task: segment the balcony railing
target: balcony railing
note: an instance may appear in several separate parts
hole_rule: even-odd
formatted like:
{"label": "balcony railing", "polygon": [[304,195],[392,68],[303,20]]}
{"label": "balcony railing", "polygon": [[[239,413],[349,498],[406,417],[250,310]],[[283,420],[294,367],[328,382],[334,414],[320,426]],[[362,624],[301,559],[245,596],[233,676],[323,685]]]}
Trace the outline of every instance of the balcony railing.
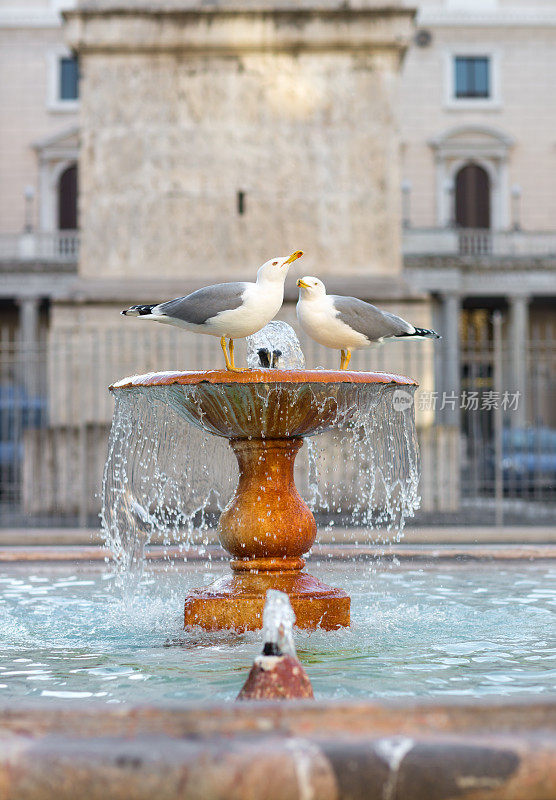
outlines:
{"label": "balcony railing", "polygon": [[72,263],[76,263],[79,255],[79,231],[73,230],[63,230],[61,231],[41,231],[25,232],[21,234],[0,234],[0,259],[18,261],[48,261]]}
{"label": "balcony railing", "polygon": [[486,229],[468,229],[448,228],[440,229],[413,228],[403,230],[403,255],[433,255],[487,257],[527,257],[556,258],[556,232],[502,231],[494,231]]}

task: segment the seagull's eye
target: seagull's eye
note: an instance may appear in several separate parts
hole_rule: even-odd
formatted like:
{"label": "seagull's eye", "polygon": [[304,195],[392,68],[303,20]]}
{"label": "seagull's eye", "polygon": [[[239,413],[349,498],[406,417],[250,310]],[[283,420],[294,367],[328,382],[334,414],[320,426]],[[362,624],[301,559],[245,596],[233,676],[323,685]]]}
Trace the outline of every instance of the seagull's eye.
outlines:
{"label": "seagull's eye", "polygon": [[275,261],[271,264],[274,266],[275,266],[279,263],[276,261]]}

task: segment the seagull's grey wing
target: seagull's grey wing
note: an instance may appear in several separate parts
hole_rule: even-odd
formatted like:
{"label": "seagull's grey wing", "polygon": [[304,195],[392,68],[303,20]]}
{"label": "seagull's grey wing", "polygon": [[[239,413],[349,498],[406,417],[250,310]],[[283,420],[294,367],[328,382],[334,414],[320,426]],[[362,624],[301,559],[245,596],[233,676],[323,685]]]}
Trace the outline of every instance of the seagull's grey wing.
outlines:
{"label": "seagull's grey wing", "polygon": [[163,315],[196,325],[202,325],[223,311],[237,309],[242,303],[242,299],[247,287],[246,282],[234,282],[214,285],[199,289],[189,295],[171,300],[160,304],[153,309],[152,314],[157,315]]}
{"label": "seagull's grey wing", "polygon": [[377,341],[383,337],[394,336],[406,333],[413,333],[414,327],[401,318],[388,312],[382,311],[375,306],[353,297],[332,296],[334,307],[338,312],[337,317],[351,328],[364,335],[371,341]]}

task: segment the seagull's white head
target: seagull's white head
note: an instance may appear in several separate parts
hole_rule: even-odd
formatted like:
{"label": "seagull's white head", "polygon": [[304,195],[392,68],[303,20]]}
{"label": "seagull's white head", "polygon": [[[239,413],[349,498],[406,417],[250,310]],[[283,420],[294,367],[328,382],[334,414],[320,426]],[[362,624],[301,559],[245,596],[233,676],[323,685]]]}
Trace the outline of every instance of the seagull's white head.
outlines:
{"label": "seagull's white head", "polygon": [[285,257],[276,257],[264,263],[259,269],[257,273],[257,281],[277,281],[283,283],[288,273],[289,267],[292,263],[303,255],[303,251],[296,251],[289,256]]}
{"label": "seagull's white head", "polygon": [[319,279],[313,276],[306,276],[297,280],[297,285],[299,288],[299,293],[300,299],[307,300],[320,298],[326,295],[326,289],[324,283]]}

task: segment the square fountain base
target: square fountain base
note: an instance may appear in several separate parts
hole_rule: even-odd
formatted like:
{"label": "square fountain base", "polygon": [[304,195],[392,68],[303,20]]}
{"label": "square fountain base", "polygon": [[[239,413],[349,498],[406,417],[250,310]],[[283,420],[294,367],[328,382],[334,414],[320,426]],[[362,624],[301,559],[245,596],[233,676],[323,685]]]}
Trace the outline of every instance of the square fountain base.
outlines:
{"label": "square fountain base", "polygon": [[233,629],[239,631],[256,630],[262,628],[263,612],[267,589],[274,589],[287,593],[296,616],[296,624],[299,628],[332,630],[350,626],[350,598],[342,589],[329,587],[310,574],[296,570],[286,571],[241,571],[220,579],[206,587],[193,590],[185,599],[184,627],[197,625],[206,630]]}

